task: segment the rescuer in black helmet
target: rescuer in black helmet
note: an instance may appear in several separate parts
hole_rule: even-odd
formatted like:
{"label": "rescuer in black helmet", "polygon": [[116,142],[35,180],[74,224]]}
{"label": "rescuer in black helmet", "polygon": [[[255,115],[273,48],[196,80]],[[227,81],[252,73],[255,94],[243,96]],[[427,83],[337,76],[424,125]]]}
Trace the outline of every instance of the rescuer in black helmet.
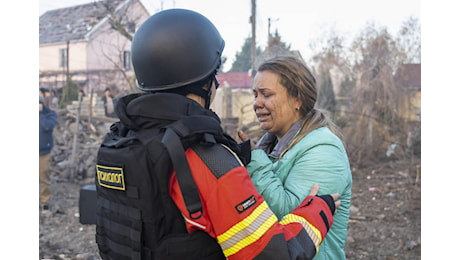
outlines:
{"label": "rescuer in black helmet", "polygon": [[252,183],[245,166],[249,161],[236,141],[222,130],[219,117],[208,108],[218,86],[216,75],[220,65],[224,42],[214,25],[202,15],[193,11],[181,9],[170,9],[154,14],[143,23],[134,36],[132,43],[132,61],[137,80],[137,86],[143,93],[130,94],[119,99],[116,105],[116,112],[120,121],[113,124],[99,148],[96,169],[96,184],[98,194],[96,236],[100,254],[103,259],[227,259],[231,260],[260,259],[312,259],[333,221],[338,195],[313,196],[319,191],[316,185],[307,198],[284,219],[279,221]]}
{"label": "rescuer in black helmet", "polygon": [[216,74],[221,63],[221,57],[225,43],[215,26],[205,17],[193,11],[180,9],[173,9],[155,14],[143,23],[136,33],[132,43],[132,61],[137,80],[137,87],[142,90],[151,92],[160,91],[185,95],[191,93],[198,95],[206,100],[205,108],[209,108],[210,103],[211,89],[205,90],[201,87],[205,84],[212,85],[214,82],[217,89]]}

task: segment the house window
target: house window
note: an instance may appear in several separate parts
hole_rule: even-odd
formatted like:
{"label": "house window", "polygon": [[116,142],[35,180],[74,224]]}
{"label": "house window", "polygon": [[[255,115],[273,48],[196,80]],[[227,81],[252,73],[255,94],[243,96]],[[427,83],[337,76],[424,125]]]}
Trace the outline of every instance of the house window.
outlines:
{"label": "house window", "polygon": [[129,22],[127,28],[128,26],[128,30],[130,33],[134,33],[136,28],[136,24],[133,22]]}
{"label": "house window", "polygon": [[132,69],[131,60],[131,52],[129,51],[124,51],[123,54],[123,68],[126,70],[130,70]]}
{"label": "house window", "polygon": [[66,68],[67,64],[67,49],[65,48],[61,48],[63,49],[59,49],[59,67],[62,68]]}

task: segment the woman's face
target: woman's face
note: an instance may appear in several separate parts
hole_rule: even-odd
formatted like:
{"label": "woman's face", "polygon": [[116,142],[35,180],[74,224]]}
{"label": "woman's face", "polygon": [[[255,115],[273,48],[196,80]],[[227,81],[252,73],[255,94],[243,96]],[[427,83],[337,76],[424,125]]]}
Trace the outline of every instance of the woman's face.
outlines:
{"label": "woman's face", "polygon": [[260,71],[255,75],[253,87],[254,97],[254,102],[253,107],[261,128],[266,131],[276,135],[279,139],[286,133],[294,122],[298,121],[301,117],[299,111],[295,109],[300,107],[299,99],[289,96],[285,87],[279,83],[281,78],[276,74],[270,71]]}

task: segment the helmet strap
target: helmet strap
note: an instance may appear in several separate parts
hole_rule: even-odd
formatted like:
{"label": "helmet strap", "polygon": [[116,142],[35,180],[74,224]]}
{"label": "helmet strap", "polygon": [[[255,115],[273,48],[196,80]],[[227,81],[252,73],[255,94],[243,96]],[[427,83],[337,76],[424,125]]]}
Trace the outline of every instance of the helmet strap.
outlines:
{"label": "helmet strap", "polygon": [[[172,93],[182,95],[184,96],[190,93],[197,95],[201,97],[205,100],[205,108],[207,109],[211,108],[210,107],[212,92],[212,86],[213,82],[216,82],[216,86],[217,88],[218,84],[215,74],[213,74],[208,77],[198,82],[185,86],[179,88],[163,90],[164,91],[157,91],[160,92]],[[209,85],[207,89],[203,88],[204,83],[205,84]]]}
{"label": "helmet strap", "polygon": [[202,86],[196,85],[193,86],[188,88],[188,91],[201,97],[205,100],[205,109],[209,109],[210,108],[212,92],[212,85],[215,81],[217,85],[217,80],[215,74],[212,74],[208,79],[207,83],[209,88],[205,89]]}
{"label": "helmet strap", "polygon": [[212,92],[212,85],[214,81],[215,80],[210,80],[208,84],[207,95],[205,99],[205,108],[207,109],[211,108],[210,107]]}

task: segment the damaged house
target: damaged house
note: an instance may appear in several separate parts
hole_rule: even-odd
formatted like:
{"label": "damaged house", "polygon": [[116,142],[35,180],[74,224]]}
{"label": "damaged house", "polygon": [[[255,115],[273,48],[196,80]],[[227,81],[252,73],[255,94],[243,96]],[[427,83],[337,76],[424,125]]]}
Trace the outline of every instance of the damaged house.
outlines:
{"label": "damaged house", "polygon": [[103,0],[75,6],[48,11],[39,17],[39,87],[44,87],[61,96],[65,93],[69,96],[81,89],[87,93],[94,92],[100,95],[108,86],[114,94],[128,92],[133,87],[134,75],[131,64],[131,42],[132,36],[136,30],[150,15],[144,5],[138,0]]}

